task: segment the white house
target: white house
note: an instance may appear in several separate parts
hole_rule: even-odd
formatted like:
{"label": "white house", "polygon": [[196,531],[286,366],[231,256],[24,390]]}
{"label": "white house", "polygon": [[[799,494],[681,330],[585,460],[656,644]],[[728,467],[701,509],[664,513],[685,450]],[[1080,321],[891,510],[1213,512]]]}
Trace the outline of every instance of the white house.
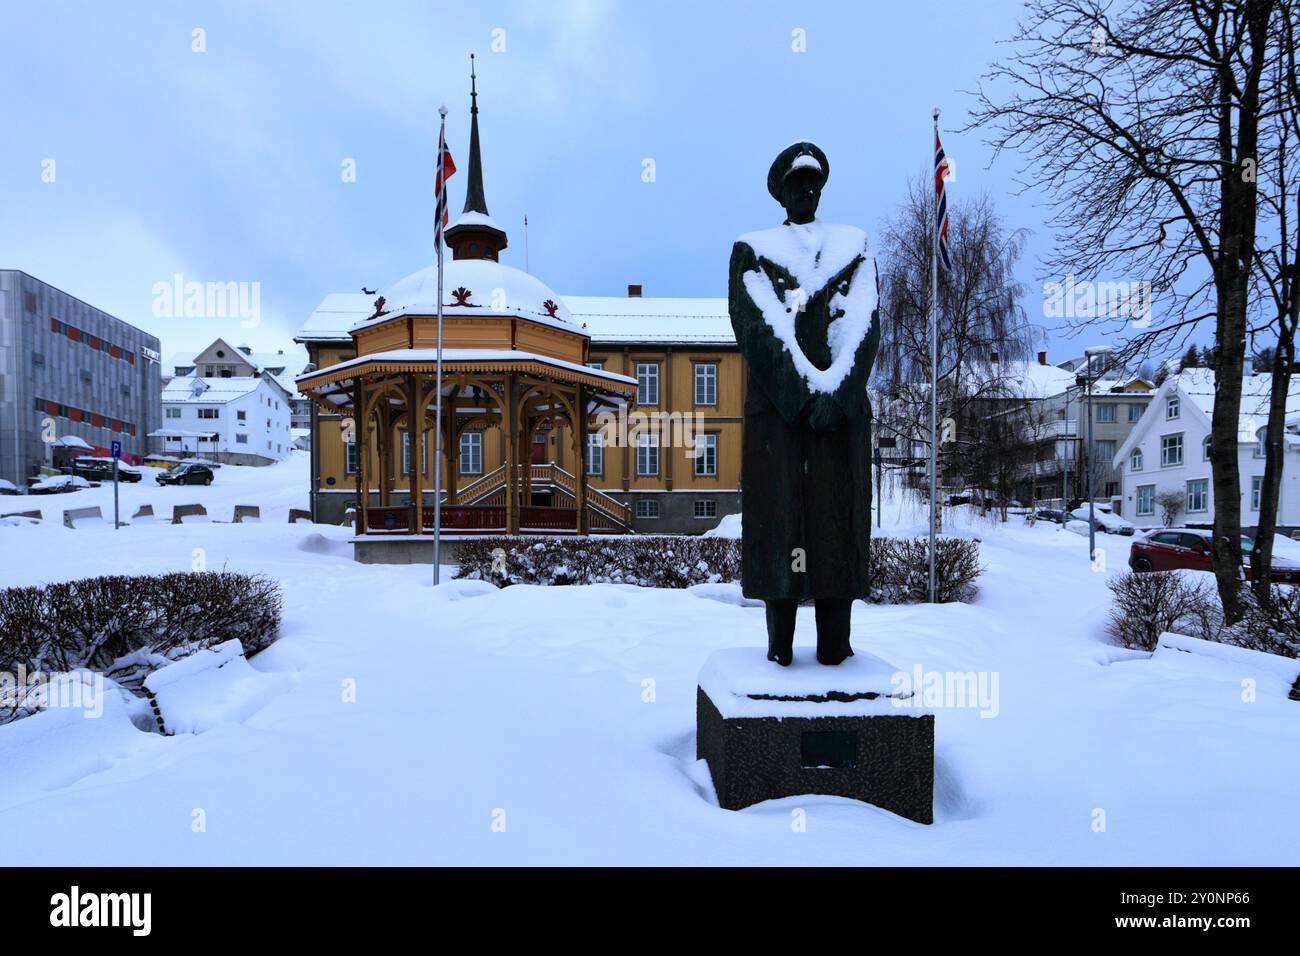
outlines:
{"label": "white house", "polygon": [[195,375],[173,377],[164,387],[162,400],[164,427],[152,435],[162,438],[164,452],[174,454],[185,452],[232,464],[266,465],[287,457],[292,449],[290,393],[270,375],[262,375],[207,378]]}
{"label": "white house", "polygon": [[[1143,416],[1115,454],[1121,475],[1121,514],[1140,527],[1158,527],[1164,520],[1155,498],[1170,489],[1182,495],[1182,507],[1175,520],[1178,524],[1208,526],[1214,521],[1214,499],[1208,450],[1214,399],[1214,372],[1206,368],[1189,368],[1167,378],[1155,393]],[[1249,528],[1256,524],[1264,465],[1262,440],[1267,422],[1271,380],[1268,374],[1245,375],[1237,441],[1240,474],[1242,527]],[[1293,385],[1287,402],[1285,454],[1277,526],[1290,530],[1300,527],[1300,382]]]}

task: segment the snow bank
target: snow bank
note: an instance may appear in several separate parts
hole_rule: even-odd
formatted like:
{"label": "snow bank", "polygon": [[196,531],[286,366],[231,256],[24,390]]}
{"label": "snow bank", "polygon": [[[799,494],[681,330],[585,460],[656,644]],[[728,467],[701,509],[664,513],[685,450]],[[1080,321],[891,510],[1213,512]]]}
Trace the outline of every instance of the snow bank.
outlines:
{"label": "snow bank", "polygon": [[738,513],[723,516],[717,526],[703,533],[702,537],[717,537],[737,539],[742,538],[742,516]]}
{"label": "snow bank", "polygon": [[242,721],[261,708],[282,689],[284,678],[280,675],[266,674],[254,670],[243,656],[242,646],[238,640],[230,640],[210,649],[203,650],[151,673],[143,686],[154,695],[167,730],[172,733],[202,733],[221,723]]}

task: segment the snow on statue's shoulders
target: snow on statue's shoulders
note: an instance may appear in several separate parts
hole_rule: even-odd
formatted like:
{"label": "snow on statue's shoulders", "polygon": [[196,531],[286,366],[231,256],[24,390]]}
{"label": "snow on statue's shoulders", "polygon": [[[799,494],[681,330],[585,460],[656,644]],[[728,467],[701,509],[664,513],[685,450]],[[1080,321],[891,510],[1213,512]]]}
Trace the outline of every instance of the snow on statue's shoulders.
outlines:
{"label": "snow on statue's shoulders", "polygon": [[[852,370],[859,347],[869,334],[877,302],[875,270],[866,233],[857,227],[816,222],[806,224],[791,224],[742,235],[737,241],[749,245],[757,255],[785,268],[799,284],[797,289],[777,289],[761,269],[746,271],[743,276],[744,289],[763,316],[765,322],[790,354],[795,367],[813,391],[835,393]],[[831,358],[830,366],[822,369],[807,358],[798,342],[795,327],[806,303],[861,255],[864,264],[855,270],[846,288],[837,289],[828,301],[834,317],[828,326],[826,336]]]}
{"label": "snow on statue's shoulders", "polygon": [[868,237],[864,230],[854,226],[815,221],[806,224],[788,223],[773,228],[742,234],[737,241],[748,245],[758,256],[784,268],[794,276],[808,295],[813,295],[828,281],[846,268],[859,255],[870,257]]}

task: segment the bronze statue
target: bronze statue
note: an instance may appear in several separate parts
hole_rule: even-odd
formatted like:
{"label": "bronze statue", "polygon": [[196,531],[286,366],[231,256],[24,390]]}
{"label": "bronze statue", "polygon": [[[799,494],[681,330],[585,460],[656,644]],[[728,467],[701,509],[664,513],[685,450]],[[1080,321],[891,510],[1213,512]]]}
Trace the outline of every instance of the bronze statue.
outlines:
{"label": "bronze statue", "polygon": [[850,622],[853,599],[866,597],[871,500],[870,473],[870,404],[866,388],[879,338],[876,271],[866,234],[855,227],[824,223],[814,218],[830,168],[824,152],[811,142],[797,142],[780,153],[769,170],[767,187],[787,213],[782,226],[741,236],[734,245],[730,265],[728,312],[748,371],[742,467],[742,585],[745,596],[765,600],[769,659],[788,666],[792,660],[796,612],[800,602],[814,600],[818,662],[837,665],[851,655]]}

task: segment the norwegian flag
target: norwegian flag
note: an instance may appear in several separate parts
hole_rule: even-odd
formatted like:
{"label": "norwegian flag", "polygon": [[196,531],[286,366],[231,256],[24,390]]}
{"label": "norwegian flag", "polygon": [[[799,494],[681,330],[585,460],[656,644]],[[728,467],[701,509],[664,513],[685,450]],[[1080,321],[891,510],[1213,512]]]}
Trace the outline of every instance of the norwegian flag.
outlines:
{"label": "norwegian flag", "polygon": [[435,245],[440,258],[442,254],[442,233],[449,220],[447,204],[446,180],[456,172],[456,167],[445,142],[444,131],[440,128],[438,151],[438,162],[435,186],[436,197],[435,232]]}
{"label": "norwegian flag", "polygon": [[934,172],[937,213],[937,240],[940,257],[946,270],[951,270],[951,264],[948,243],[948,234],[949,222],[946,204],[945,180],[951,175],[951,169],[936,130],[935,139],[935,161]]}

